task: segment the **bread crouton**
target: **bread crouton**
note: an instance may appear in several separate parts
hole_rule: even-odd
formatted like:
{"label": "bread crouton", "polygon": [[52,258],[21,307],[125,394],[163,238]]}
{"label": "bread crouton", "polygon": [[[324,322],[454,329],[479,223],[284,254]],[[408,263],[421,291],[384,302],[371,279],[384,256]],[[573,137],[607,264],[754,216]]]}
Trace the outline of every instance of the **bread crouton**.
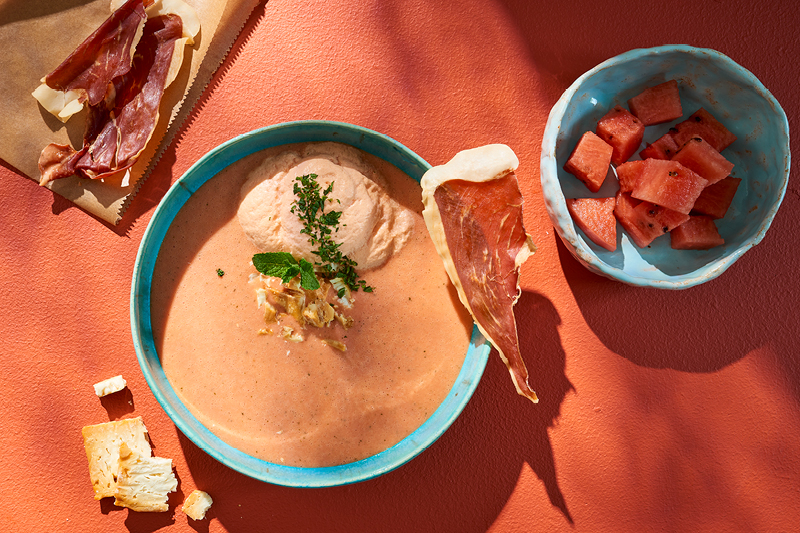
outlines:
{"label": "bread crouton", "polygon": [[96,501],[109,496],[114,496],[117,486],[117,480],[120,470],[120,447],[124,442],[129,449],[143,456],[151,456],[151,448],[147,431],[140,417],[83,427],[82,431],[84,446],[89,465],[90,477],[94,489]]}
{"label": "bread crouton", "polygon": [[120,445],[120,471],[117,481],[115,496],[115,505],[125,507],[138,512],[161,512],[168,511],[168,493],[175,491],[178,483],[172,469],[172,460],[164,458],[141,455],[131,450],[125,442]]}
{"label": "bread crouton", "polygon": [[99,397],[103,397],[110,394],[123,390],[127,385],[126,380],[120,375],[118,375],[95,384],[94,385],[95,394]]}
{"label": "bread crouton", "polygon": [[209,494],[200,490],[194,490],[186,499],[183,505],[182,509],[185,514],[194,520],[201,520],[205,518],[206,513],[211,506],[213,502]]}

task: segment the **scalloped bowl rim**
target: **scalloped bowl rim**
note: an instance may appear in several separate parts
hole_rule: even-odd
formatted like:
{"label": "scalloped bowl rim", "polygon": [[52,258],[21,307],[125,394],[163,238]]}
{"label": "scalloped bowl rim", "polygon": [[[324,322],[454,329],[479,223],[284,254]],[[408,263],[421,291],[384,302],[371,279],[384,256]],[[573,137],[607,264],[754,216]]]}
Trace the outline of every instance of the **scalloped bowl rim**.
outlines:
{"label": "scalloped bowl rim", "polygon": [[154,345],[150,320],[150,284],[158,251],[171,221],[192,193],[221,170],[238,160],[257,151],[275,146],[299,142],[334,141],[349,144],[390,162],[417,181],[430,165],[409,149],[385,135],[356,125],[331,121],[307,120],[282,123],[258,129],[236,137],[214,148],[197,161],[168,191],[156,209],[142,239],[134,267],[130,306],[132,335],[138,362],[150,389],[163,409],[184,435],[219,462],[252,478],[275,484],[294,487],[323,487],[343,485],[374,478],[397,468],[417,456],[441,436],[459,415],[474,392],[485,368],[491,346],[474,326],[464,362],[451,390],[440,406],[418,429],[390,448],[360,461],[331,467],[300,467],[271,463],[251,456],[233,447],[209,431],[181,402],[166,377]]}
{"label": "scalloped bowl rim", "polygon": [[[634,49],[613,57],[599,64],[576,79],[561,96],[550,112],[543,137],[541,159],[541,183],[547,211],[559,236],[569,251],[588,269],[602,275],[631,285],[669,289],[684,289],[706,282],[720,275],[743,254],[762,240],[781,204],[786,192],[790,170],[789,126],[786,115],[776,99],[755,75],[722,53],[712,49],[698,48],[687,45],[665,45],[657,47]],[[780,177],[778,198],[764,214],[757,232],[726,255],[686,274],[667,279],[653,279],[626,272],[603,261],[578,236],[566,207],[565,198],[558,175],[558,164],[556,159],[557,137],[559,133],[561,121],[569,106],[570,102],[587,79],[604,70],[631,61],[649,56],[674,52],[681,52],[697,56],[704,55],[710,57],[747,80],[755,91],[771,104],[779,120],[785,142],[779,148],[785,159],[785,166]],[[569,220],[570,224],[559,224],[558,219]]]}

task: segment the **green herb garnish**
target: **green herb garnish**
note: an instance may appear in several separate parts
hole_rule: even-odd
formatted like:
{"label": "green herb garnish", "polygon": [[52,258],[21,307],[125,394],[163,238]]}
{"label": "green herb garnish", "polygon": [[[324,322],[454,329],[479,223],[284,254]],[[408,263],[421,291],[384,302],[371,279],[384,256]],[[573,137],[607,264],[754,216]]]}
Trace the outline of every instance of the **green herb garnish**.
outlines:
{"label": "green herb garnish", "polygon": [[320,287],[319,283],[314,273],[314,266],[308,261],[304,259],[296,260],[291,254],[284,252],[272,252],[270,253],[261,253],[253,255],[253,264],[258,271],[266,275],[281,278],[283,283],[287,283],[299,274],[301,277],[301,287],[307,290],[315,290]]}
{"label": "green herb garnish", "polygon": [[225,272],[221,269],[219,267],[216,271],[217,275],[220,277],[224,276]]}
{"label": "green herb garnish", "polygon": [[[323,191],[316,179],[316,173],[297,177],[293,189],[296,199],[291,208],[291,212],[297,215],[304,224],[304,229],[300,232],[308,235],[310,244],[316,248],[312,251],[320,260],[315,263],[317,267],[316,272],[326,279],[340,278],[350,290],[355,291],[361,289],[366,292],[372,292],[372,287],[368,286],[364,280],[360,279],[355,269],[357,263],[345,255],[339,250],[340,244],[333,241],[332,234],[338,230],[339,222],[342,212],[333,210],[325,214],[324,209],[334,185],[330,183]],[[340,297],[344,296],[344,288],[338,291]]]}
{"label": "green herb garnish", "polygon": [[373,288],[367,285],[365,281],[359,278],[355,268],[358,264],[339,250],[340,244],[333,241],[331,235],[338,230],[341,211],[324,212],[325,205],[333,188],[333,183],[323,190],[316,180],[317,174],[308,174],[297,178],[292,190],[297,198],[292,204],[291,212],[300,218],[304,226],[300,232],[307,235],[311,244],[315,249],[311,251],[320,259],[314,265],[305,259],[298,260],[287,252],[258,253],[253,256],[253,264],[258,271],[268,276],[281,278],[283,283],[287,283],[299,274],[301,288],[314,291],[320,287],[317,275],[327,279],[340,278],[346,287],[338,288],[337,293],[340,298],[344,296],[347,288],[353,291],[373,292]]}

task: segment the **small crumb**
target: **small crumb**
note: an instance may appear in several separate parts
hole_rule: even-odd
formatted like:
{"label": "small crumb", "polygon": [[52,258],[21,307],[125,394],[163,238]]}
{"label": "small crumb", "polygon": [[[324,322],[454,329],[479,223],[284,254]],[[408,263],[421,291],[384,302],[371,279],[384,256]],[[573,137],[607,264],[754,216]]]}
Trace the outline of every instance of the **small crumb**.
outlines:
{"label": "small crumb", "polygon": [[95,384],[93,386],[96,394],[99,398],[123,390],[127,384],[122,375],[118,375]]}
{"label": "small crumb", "polygon": [[339,341],[332,339],[323,339],[321,342],[326,345],[343,352],[344,352],[348,349],[345,344]]}
{"label": "small crumb", "polygon": [[209,494],[203,491],[196,489],[186,499],[182,507],[183,512],[188,516],[194,520],[201,520],[205,518],[206,513],[213,503],[213,501]]}

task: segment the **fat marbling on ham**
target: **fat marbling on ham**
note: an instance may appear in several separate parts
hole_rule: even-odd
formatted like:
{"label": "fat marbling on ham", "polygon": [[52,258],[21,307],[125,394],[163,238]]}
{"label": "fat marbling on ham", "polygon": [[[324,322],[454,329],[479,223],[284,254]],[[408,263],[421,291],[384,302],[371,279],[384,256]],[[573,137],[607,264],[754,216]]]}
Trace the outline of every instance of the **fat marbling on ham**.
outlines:
{"label": "fat marbling on ham", "polygon": [[40,184],[74,175],[84,178],[102,178],[127,169],[135,163],[150,139],[158,121],[160,103],[166,88],[176,77],[183,59],[184,44],[191,44],[200,27],[193,9],[181,0],[128,0],[121,4],[114,2],[111,8],[116,8],[109,18],[51,73],[44,78],[42,84],[33,94],[43,107],[64,122],[86,104],[88,108],[83,145],[78,151],[67,145],[52,143],[44,148],[39,158]]}
{"label": "fat marbling on ham", "polygon": [[449,163],[429,169],[421,180],[424,207],[423,216],[434,243],[463,304],[469,310],[479,329],[497,350],[510,373],[517,392],[535,403],[539,401],[528,383],[528,372],[520,352],[513,307],[520,295],[519,268],[536,249],[523,227],[522,212],[523,201],[514,172],[518,165],[518,158],[507,145],[494,144],[460,152]]}

